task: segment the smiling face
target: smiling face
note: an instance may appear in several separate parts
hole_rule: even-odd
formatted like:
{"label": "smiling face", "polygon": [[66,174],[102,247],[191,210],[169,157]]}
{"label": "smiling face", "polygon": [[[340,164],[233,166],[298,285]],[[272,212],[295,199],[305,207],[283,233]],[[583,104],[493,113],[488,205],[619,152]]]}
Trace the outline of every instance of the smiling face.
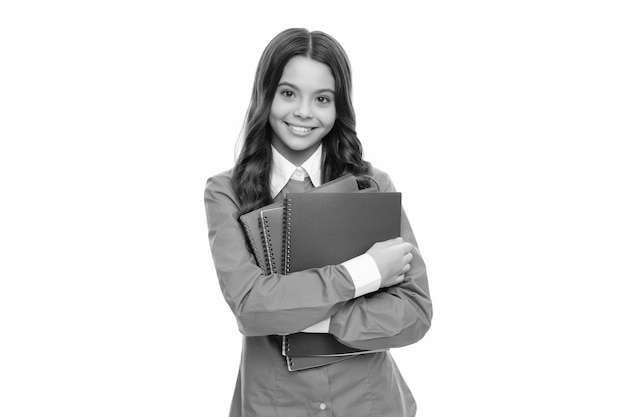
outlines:
{"label": "smiling face", "polygon": [[335,96],[335,80],[330,69],[327,65],[303,56],[297,56],[290,59],[285,67],[273,99],[269,119],[269,123],[272,129],[272,144],[285,158],[298,167],[311,156],[326,135],[333,127],[336,119]]}

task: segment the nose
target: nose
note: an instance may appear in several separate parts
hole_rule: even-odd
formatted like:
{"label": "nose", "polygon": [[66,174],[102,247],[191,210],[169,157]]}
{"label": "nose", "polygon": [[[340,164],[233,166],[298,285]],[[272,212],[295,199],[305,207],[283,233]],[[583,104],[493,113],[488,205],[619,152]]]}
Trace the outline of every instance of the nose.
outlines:
{"label": "nose", "polygon": [[305,100],[301,100],[298,104],[294,110],[294,115],[297,117],[304,119],[312,118],[311,107],[307,101]]}

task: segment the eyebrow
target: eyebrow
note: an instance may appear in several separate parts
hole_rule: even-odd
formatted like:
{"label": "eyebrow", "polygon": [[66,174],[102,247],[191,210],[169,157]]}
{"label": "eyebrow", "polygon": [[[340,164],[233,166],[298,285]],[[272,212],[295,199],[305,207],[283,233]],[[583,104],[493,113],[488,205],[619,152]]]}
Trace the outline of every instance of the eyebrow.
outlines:
{"label": "eyebrow", "polygon": [[[283,86],[288,86],[293,89],[299,91],[301,90],[295,85],[291,83],[285,81],[278,83],[278,87]],[[335,94],[335,90],[334,89],[330,89],[324,88],[326,89],[322,89],[314,91],[315,94],[323,93],[324,92],[328,92],[334,94]]]}

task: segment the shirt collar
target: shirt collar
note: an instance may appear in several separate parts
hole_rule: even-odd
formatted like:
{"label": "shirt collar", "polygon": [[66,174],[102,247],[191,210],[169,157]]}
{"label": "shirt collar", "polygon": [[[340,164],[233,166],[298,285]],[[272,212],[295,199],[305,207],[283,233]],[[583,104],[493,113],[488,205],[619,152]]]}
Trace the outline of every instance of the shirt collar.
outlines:
{"label": "shirt collar", "polygon": [[[298,168],[283,156],[272,146],[272,165],[270,181],[271,193],[271,197],[275,198],[288,182]],[[308,174],[314,187],[321,185],[321,175],[322,147],[321,143],[316,150],[300,167]]]}

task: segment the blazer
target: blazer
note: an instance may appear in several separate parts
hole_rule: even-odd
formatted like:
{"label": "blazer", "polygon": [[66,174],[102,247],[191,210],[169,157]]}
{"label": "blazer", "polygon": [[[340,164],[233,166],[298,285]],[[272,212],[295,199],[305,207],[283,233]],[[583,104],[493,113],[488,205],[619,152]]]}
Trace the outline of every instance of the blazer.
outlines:
{"label": "blazer", "polygon": [[[403,283],[355,298],[355,289],[348,271],[343,265],[332,265],[292,273],[286,277],[279,274],[264,275],[247,249],[245,234],[238,220],[239,203],[231,183],[232,169],[210,178],[207,182],[204,196],[211,253],[221,289],[243,335],[242,357],[231,408],[231,416],[309,416],[330,411],[337,416],[415,416],[415,401],[388,351],[363,355],[322,367],[289,373],[281,353],[278,335],[298,332],[330,317],[330,332],[344,344],[361,349],[373,350],[405,346],[420,340],[430,328],[432,312],[426,269],[404,208],[401,219],[401,237],[413,245],[411,266]],[[373,167],[373,175],[381,191],[396,191],[387,173]]]}

